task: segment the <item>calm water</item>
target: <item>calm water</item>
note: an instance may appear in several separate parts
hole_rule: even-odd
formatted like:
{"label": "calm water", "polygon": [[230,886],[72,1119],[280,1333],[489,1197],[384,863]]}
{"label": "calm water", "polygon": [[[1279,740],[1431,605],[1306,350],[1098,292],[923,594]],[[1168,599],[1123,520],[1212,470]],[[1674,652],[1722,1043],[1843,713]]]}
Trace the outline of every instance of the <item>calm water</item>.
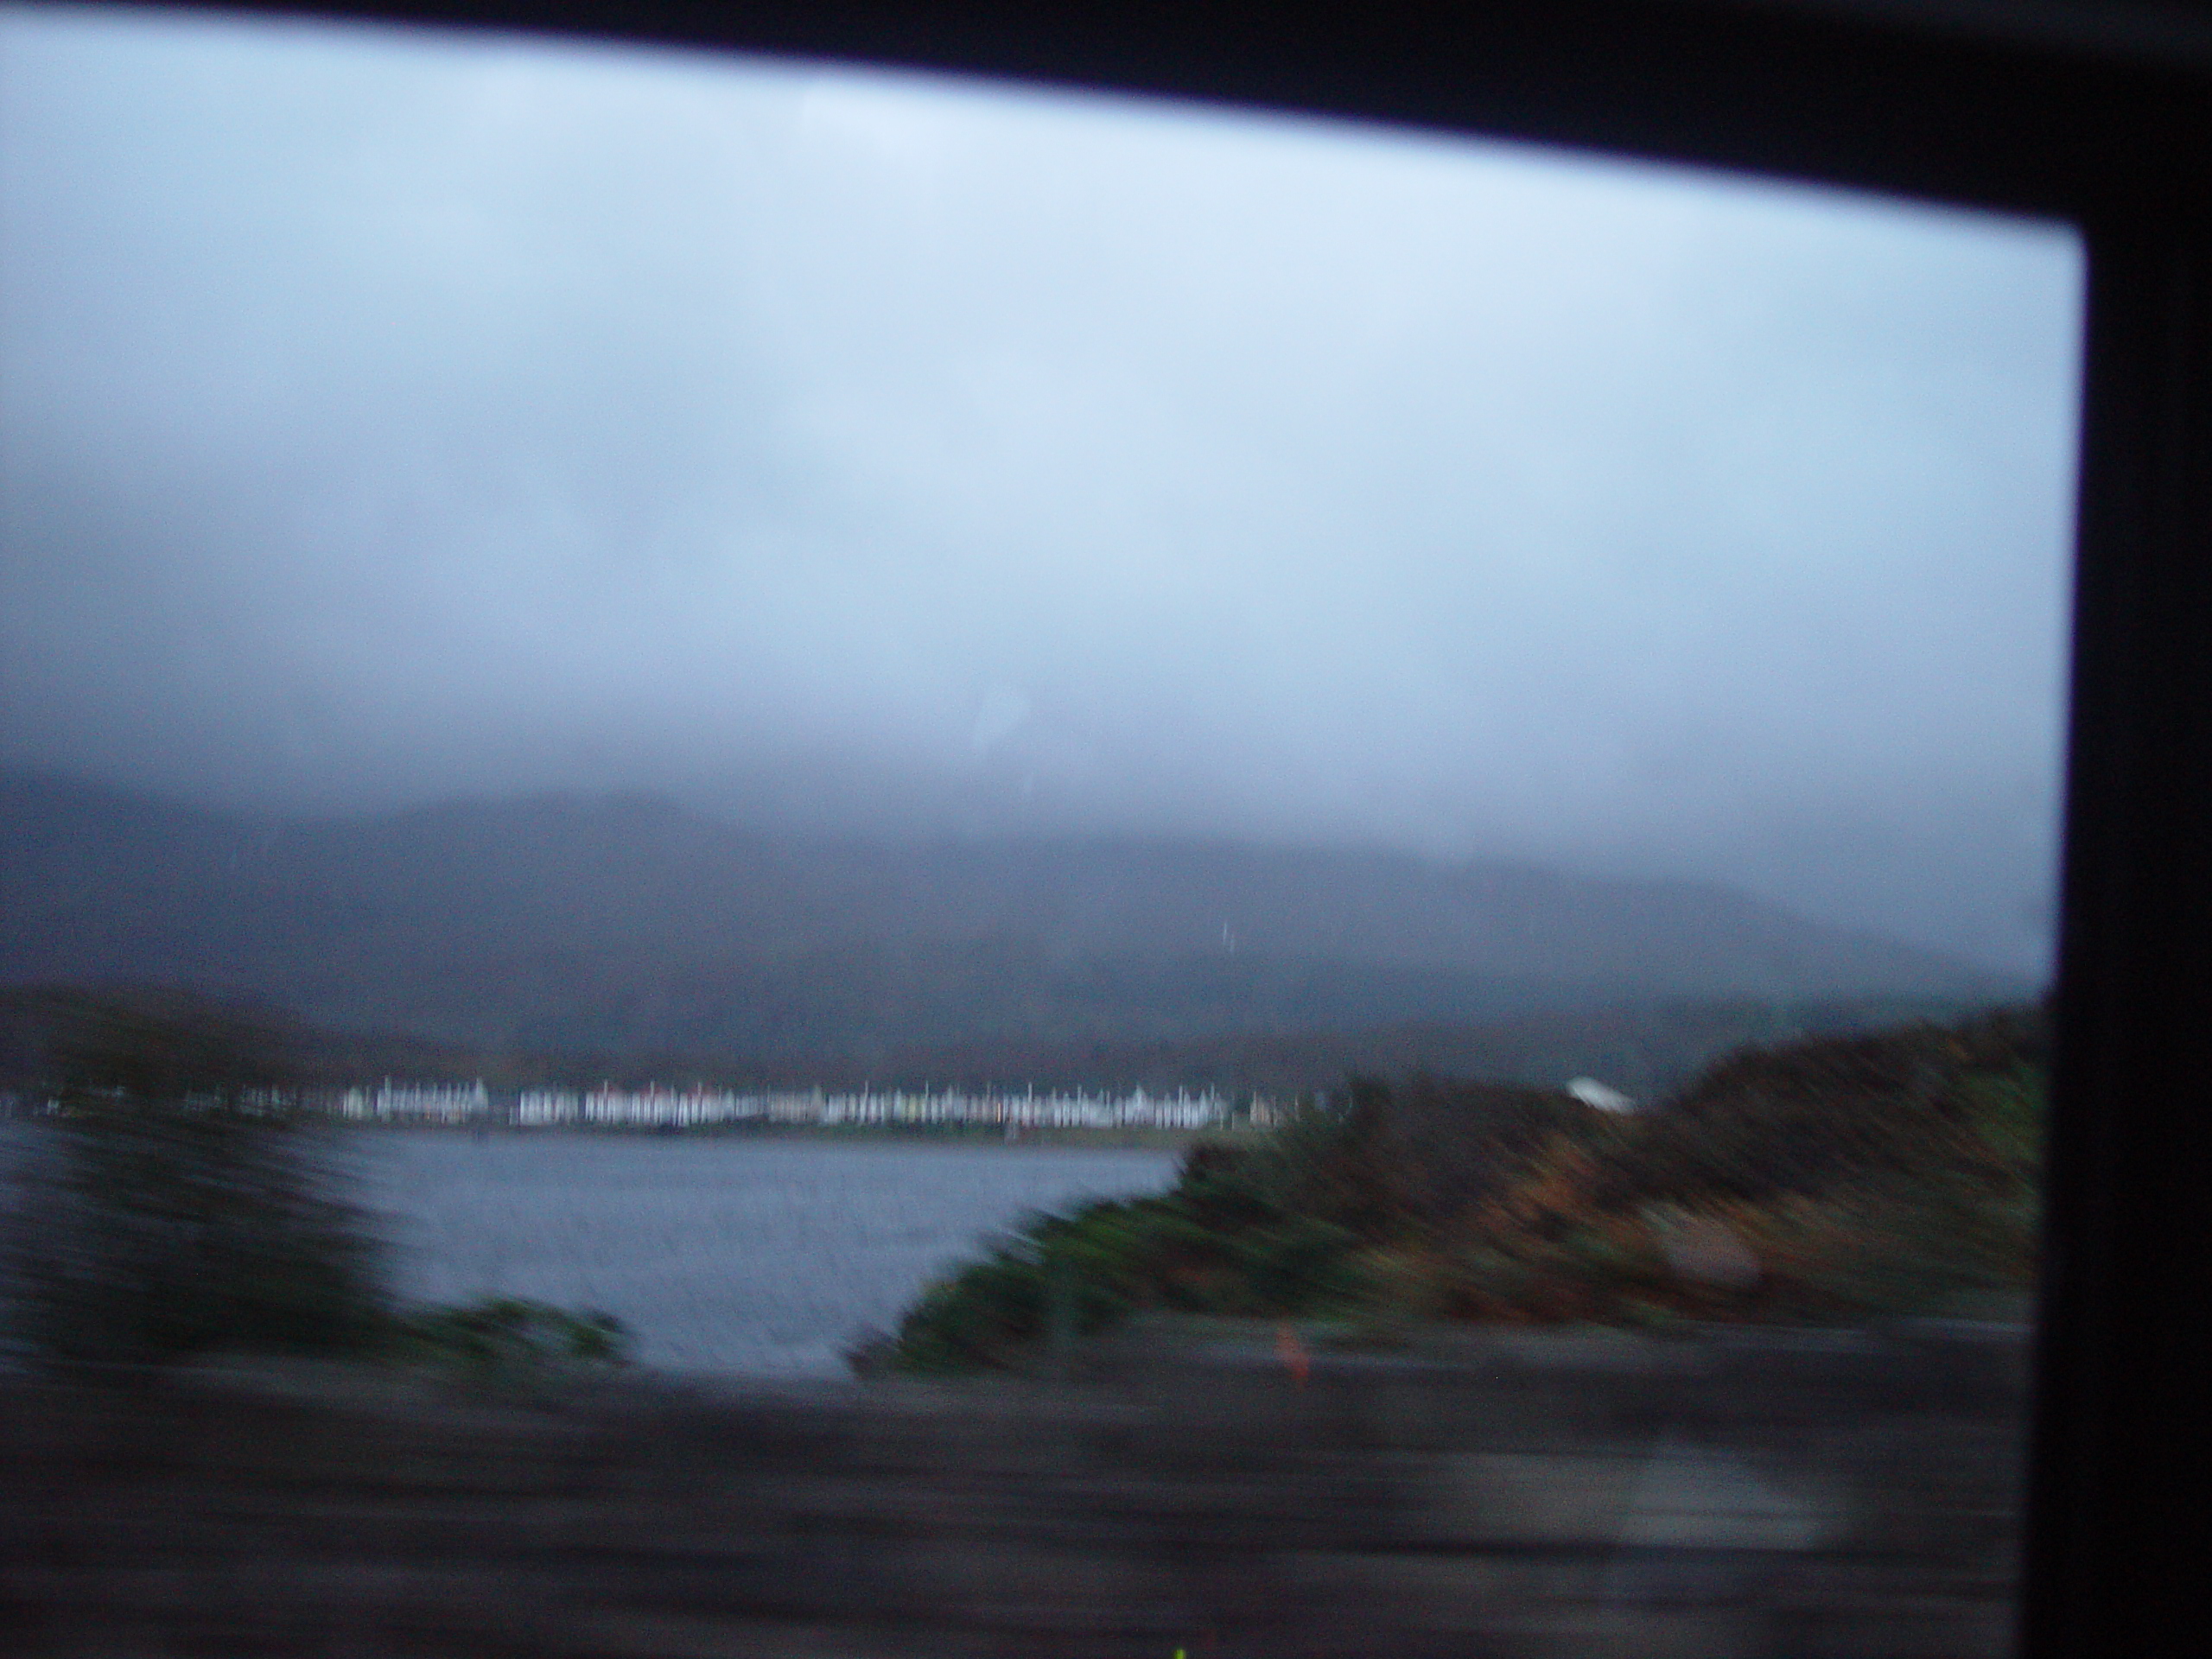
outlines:
{"label": "calm water", "polygon": [[450,1301],[498,1293],[602,1309],[621,1319],[639,1338],[640,1361],[660,1368],[796,1375],[844,1375],[842,1351],[863,1330],[888,1328],[925,1284],[1029,1211],[1081,1199],[1159,1190],[1172,1181],[1176,1157],[1158,1152],[719,1140],[383,1131],[354,1136],[368,1202],[383,1213],[398,1253],[399,1287],[406,1296]]}

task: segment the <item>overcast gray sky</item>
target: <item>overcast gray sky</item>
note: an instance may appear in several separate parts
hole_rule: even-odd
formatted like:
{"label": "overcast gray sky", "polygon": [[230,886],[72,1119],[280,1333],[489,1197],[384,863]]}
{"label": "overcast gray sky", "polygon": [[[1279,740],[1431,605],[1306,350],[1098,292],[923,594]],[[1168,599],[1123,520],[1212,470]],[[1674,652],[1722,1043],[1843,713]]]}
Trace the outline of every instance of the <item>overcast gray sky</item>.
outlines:
{"label": "overcast gray sky", "polygon": [[1363,845],[1727,880],[1813,913],[2033,969],[2050,948],[2082,261],[2062,228],[1465,142],[880,75],[522,43],[6,9],[0,40],[0,757],[207,801],[336,810],[537,789],[654,789],[734,817],[879,831],[1126,830]]}

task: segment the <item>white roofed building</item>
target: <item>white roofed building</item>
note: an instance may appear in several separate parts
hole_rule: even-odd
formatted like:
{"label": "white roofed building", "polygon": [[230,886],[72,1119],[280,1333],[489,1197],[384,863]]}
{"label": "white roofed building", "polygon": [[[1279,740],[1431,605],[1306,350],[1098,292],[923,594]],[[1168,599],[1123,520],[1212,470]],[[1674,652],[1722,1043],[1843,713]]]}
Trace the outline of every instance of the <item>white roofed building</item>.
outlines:
{"label": "white roofed building", "polygon": [[1597,1109],[1616,1113],[1630,1113],[1637,1110],[1637,1102],[1630,1096],[1586,1076],[1570,1080],[1565,1086],[1565,1091],[1577,1100]]}

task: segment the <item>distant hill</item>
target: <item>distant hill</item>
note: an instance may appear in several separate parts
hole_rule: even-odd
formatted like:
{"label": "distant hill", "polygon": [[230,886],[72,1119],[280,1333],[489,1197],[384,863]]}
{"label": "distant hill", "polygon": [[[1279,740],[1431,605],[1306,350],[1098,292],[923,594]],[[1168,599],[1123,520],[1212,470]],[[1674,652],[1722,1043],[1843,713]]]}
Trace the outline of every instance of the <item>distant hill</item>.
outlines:
{"label": "distant hill", "polygon": [[1397,1030],[1405,1052],[1459,1040],[1414,1035],[1573,1010],[1718,1000],[1765,1008],[1873,997],[1969,1007],[2033,994],[2018,980],[1896,942],[1821,925],[1718,887],[1593,880],[1509,864],[1439,864],[1386,854],[1110,840],[879,842],[756,834],[650,798],[551,797],[322,821],[198,810],[50,776],[0,776],[0,983],[137,984],[281,1005],[321,1027],[392,1033],[483,1054],[693,1055],[774,1065],[895,1066],[1016,1044],[1053,1049],[1284,1039],[1278,1071],[1316,1034]]}

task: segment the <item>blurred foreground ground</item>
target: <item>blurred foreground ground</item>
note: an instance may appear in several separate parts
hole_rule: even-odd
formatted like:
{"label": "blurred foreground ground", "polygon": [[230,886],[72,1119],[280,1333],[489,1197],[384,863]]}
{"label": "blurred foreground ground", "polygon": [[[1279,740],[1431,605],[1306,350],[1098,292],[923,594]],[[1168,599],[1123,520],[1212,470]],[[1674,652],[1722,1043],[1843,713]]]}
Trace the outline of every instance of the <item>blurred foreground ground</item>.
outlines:
{"label": "blurred foreground ground", "polygon": [[564,1659],[705,1659],[709,1656],[1265,1656],[1587,1655],[1965,1659],[2005,1651],[2011,1627],[2025,1387],[2025,1331],[2017,1325],[1923,1320],[1878,1332],[1737,1328],[1660,1336],[1609,1330],[1460,1330],[1389,1353],[1342,1352],[1262,1326],[1136,1327],[1066,1354],[1052,1376],[738,1386],[623,1378],[467,1395],[389,1372],[255,1362],[89,1383],[0,1382],[0,1649],[28,1656],[561,1656]]}

